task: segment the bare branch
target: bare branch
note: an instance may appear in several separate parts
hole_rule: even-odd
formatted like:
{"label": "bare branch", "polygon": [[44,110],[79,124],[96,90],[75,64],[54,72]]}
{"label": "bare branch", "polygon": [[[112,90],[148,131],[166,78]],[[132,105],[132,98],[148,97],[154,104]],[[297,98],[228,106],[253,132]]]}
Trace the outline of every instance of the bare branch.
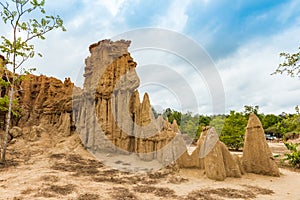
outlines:
{"label": "bare branch", "polygon": [[19,69],[23,64],[25,62],[29,59],[30,56],[23,56],[22,60],[15,68],[15,69]]}
{"label": "bare branch", "polygon": [[[19,16],[20,14],[19,5],[18,1],[15,1],[15,5],[18,13]],[[21,7],[22,9],[22,4]]]}

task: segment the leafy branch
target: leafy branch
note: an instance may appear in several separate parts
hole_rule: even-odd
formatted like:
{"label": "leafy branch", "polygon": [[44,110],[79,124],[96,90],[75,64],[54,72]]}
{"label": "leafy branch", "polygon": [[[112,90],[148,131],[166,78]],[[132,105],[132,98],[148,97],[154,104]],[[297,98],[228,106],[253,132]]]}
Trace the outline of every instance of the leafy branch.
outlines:
{"label": "leafy branch", "polygon": [[285,52],[280,53],[280,57],[283,57],[284,59],[285,60],[281,63],[280,63],[278,67],[274,73],[271,75],[280,73],[278,74],[288,73],[286,74],[292,77],[293,77],[297,76],[300,77],[300,48],[299,46],[299,51],[295,53],[292,54],[288,53],[283,53]]}
{"label": "leafy branch", "polygon": [[[11,11],[9,3],[3,4],[1,1],[0,4],[3,8],[3,12],[1,14],[2,19],[5,24],[9,23],[13,31],[14,38],[10,39],[4,36],[1,36],[2,42],[0,46],[0,50],[4,53],[6,53],[7,64],[12,66],[13,71],[19,68],[29,59],[35,57],[34,45],[27,43],[35,38],[45,40],[44,35],[54,29],[60,28],[64,31],[67,31],[63,25],[63,20],[58,16],[51,16],[47,15],[44,8],[45,0],[39,2],[36,0],[28,1],[30,0],[13,0],[15,3],[15,10]],[[29,14],[38,8],[42,16],[40,20],[33,18],[22,22],[24,14]],[[42,54],[38,53],[41,58]]]}

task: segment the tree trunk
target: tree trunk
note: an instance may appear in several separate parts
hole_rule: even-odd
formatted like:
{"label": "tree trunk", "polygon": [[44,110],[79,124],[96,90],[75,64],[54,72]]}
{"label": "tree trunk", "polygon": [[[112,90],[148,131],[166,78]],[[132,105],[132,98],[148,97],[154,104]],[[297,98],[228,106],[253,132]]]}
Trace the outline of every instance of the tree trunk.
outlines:
{"label": "tree trunk", "polygon": [[9,97],[9,105],[7,117],[6,126],[6,130],[3,142],[3,148],[1,154],[1,159],[0,163],[4,164],[6,160],[6,152],[8,140],[9,131],[10,127],[11,116],[12,110],[13,95],[14,91],[14,85],[11,85],[11,87]]}

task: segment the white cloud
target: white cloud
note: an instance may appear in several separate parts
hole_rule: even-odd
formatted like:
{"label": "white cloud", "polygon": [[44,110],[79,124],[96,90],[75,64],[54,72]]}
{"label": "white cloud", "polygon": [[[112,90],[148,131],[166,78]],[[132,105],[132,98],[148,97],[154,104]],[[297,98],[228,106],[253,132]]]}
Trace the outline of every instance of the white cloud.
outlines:
{"label": "white cloud", "polygon": [[[56,77],[62,80],[66,77],[71,77],[74,82],[80,75],[81,77],[80,71],[83,66],[84,68],[84,60],[89,54],[88,49],[89,45],[103,39],[112,37],[122,29],[122,26],[116,26],[115,20],[121,16],[117,16],[125,0],[107,1],[90,1],[86,0],[62,2],[62,1],[53,0],[53,1],[47,3],[47,12],[49,9],[49,14],[59,14],[64,19],[64,23],[67,29],[67,32],[62,32],[58,30],[51,31],[51,33],[47,34],[45,42],[41,41],[36,41],[36,49],[45,55],[42,59],[35,58],[28,63],[30,65],[37,66],[37,74],[44,74]],[[60,13],[52,13],[53,9],[57,12],[59,9]]]}
{"label": "white cloud", "polygon": [[225,90],[227,105],[227,112],[230,110],[242,110],[244,105],[259,105],[262,112],[269,113],[294,112],[295,105],[300,104],[300,93],[299,80],[288,77],[284,75],[270,75],[276,68],[280,62],[279,53],[283,51],[291,52],[297,50],[298,38],[300,32],[300,28],[294,27],[272,37],[263,37],[243,45],[237,52],[225,59],[221,60],[217,63],[223,82]]}
{"label": "white cloud", "polygon": [[174,1],[173,1],[168,10],[165,16],[160,16],[156,18],[156,26],[163,28],[167,28],[172,30],[182,32],[188,20],[188,16],[185,12],[187,7],[190,3],[190,1],[188,0],[184,1],[176,0]]}
{"label": "white cloud", "polygon": [[[243,45],[233,54],[226,58],[221,60],[216,63],[223,81],[226,95],[226,111],[232,110],[242,110],[244,105],[260,105],[262,112],[269,113],[294,112],[294,106],[300,103],[299,97],[300,93],[299,80],[290,78],[283,75],[270,76],[280,61],[279,53],[283,51],[290,52],[296,51],[299,43],[300,28],[289,28],[289,29],[275,36],[267,36],[255,39]],[[58,14],[65,18],[65,23],[68,30],[66,33],[58,31],[54,31],[48,34],[45,42],[38,41],[35,47],[45,55],[43,59],[34,58],[30,63],[38,67],[38,73],[42,73],[50,76],[54,76],[59,78],[70,77],[75,81],[81,68],[84,67],[84,60],[88,55],[88,46],[92,43],[105,38],[109,38],[122,31],[126,31],[126,24],[120,23],[126,17],[127,5],[124,0],[120,0],[106,1],[102,0],[90,1],[86,0],[76,1],[67,0],[65,1],[55,0],[47,1],[47,5],[49,9],[49,14]],[[160,61],[158,64],[163,64],[173,67],[183,80],[187,80],[188,84],[199,86],[192,89],[197,98],[201,98],[198,104],[202,114],[207,114],[211,113],[211,97],[203,79],[199,81],[199,77],[194,74],[181,63],[164,63]],[[188,20],[188,16],[186,10],[191,1],[184,1],[174,0],[170,5],[164,16],[156,16],[154,26],[171,29],[182,33]],[[156,93],[156,88],[152,88],[153,94],[150,94],[151,102],[165,106],[171,103],[175,106],[179,107],[178,102],[174,96],[166,97],[169,91],[161,91]],[[209,29],[210,34],[199,34],[197,37],[199,40],[205,36],[207,40],[202,40],[208,43],[214,39],[214,31],[217,32],[220,24],[215,21],[202,28],[202,33]],[[283,23],[291,17],[290,8],[282,14],[278,13],[278,19],[282,19]],[[180,88],[180,83],[170,77],[166,77],[175,88]],[[151,55],[148,59],[153,63],[155,55]],[[76,3],[78,10],[71,12]],[[169,57],[162,57],[162,60],[167,61]],[[212,3],[207,0],[203,0],[204,3]],[[297,1],[293,1],[296,6]],[[299,20],[294,22],[299,24]],[[186,104],[191,103],[186,100]]]}
{"label": "white cloud", "polygon": [[112,16],[116,16],[117,15],[119,11],[121,6],[122,6],[125,1],[125,0],[98,0],[99,1],[95,1],[104,6],[109,10],[112,15]]}

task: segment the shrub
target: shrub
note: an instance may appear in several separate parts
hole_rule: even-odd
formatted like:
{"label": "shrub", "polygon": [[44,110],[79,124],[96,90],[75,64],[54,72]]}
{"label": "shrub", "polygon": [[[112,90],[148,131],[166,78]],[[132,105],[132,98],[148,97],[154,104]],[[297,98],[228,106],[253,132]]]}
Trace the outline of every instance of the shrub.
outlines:
{"label": "shrub", "polygon": [[283,159],[284,161],[288,160],[291,165],[296,168],[300,168],[300,150],[297,149],[297,148],[299,144],[284,143],[288,150],[290,150],[290,153],[286,153],[285,156],[287,156]]}

